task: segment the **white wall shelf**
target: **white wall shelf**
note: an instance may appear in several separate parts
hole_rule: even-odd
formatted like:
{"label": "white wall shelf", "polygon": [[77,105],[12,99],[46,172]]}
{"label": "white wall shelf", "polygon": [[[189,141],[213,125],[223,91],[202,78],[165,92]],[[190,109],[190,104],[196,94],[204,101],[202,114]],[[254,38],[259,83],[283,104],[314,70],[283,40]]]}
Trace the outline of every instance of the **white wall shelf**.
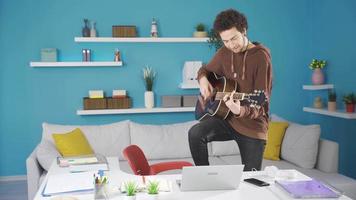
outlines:
{"label": "white wall shelf", "polygon": [[348,119],[356,119],[356,113],[347,113],[344,111],[339,111],[341,110],[335,111],[330,111],[326,109],[320,109],[308,107],[303,107],[303,111],[313,113],[324,115],[326,115],[336,117]]}
{"label": "white wall shelf", "polygon": [[117,42],[124,43],[122,42],[141,43],[192,43],[203,42],[207,42],[209,38],[205,37],[204,38],[184,37],[160,37],[156,38],[148,37],[126,37],[128,38],[121,37],[123,38],[115,37],[75,37],[74,40],[76,42]]}
{"label": "white wall shelf", "polygon": [[322,85],[303,85],[303,89],[306,90],[322,90],[333,89],[334,87],[334,85],[332,84],[324,84]]}
{"label": "white wall shelf", "polygon": [[85,62],[79,61],[77,62],[30,62],[30,66],[33,67],[118,67],[123,65],[123,63],[121,62],[103,61],[95,61]]}
{"label": "white wall shelf", "polygon": [[180,107],[164,108],[160,108],[156,107],[158,108],[150,108],[152,109],[144,108],[140,108],[120,109],[110,109],[90,110],[77,110],[77,115],[102,115],[121,114],[129,114],[148,113],[168,113],[187,112],[193,112],[195,111],[195,107]]}
{"label": "white wall shelf", "polygon": [[180,83],[179,86],[179,88],[184,89],[199,89],[199,85],[197,84],[192,84]]}

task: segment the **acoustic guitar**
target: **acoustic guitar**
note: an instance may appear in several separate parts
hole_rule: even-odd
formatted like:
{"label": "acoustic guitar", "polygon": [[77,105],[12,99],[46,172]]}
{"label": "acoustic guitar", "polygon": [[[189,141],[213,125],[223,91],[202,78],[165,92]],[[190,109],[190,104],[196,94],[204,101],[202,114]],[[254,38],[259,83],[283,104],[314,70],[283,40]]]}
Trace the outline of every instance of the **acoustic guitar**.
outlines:
{"label": "acoustic guitar", "polygon": [[[232,91],[236,91],[237,87],[237,83],[235,81],[231,81],[222,76],[218,76],[218,75],[214,73],[210,73],[207,78],[214,89],[211,96],[205,100],[204,100],[202,96],[199,96],[195,109],[195,118],[198,120],[203,120],[210,117],[219,117],[225,120],[231,111],[225,104],[223,98],[226,94],[230,95]],[[241,93],[235,92],[232,99],[241,101],[241,105],[248,105],[251,107],[259,107],[263,105],[266,101],[266,97],[264,91],[260,90],[256,90],[252,93]]]}

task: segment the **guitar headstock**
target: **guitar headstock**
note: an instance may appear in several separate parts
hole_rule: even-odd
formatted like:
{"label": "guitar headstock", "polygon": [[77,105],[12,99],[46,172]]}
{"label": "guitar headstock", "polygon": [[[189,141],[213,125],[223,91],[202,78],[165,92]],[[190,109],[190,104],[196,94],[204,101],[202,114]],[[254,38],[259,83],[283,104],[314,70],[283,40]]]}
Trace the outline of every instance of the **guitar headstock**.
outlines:
{"label": "guitar headstock", "polygon": [[244,98],[250,105],[250,107],[256,107],[258,108],[262,106],[267,100],[267,98],[264,91],[262,90],[254,90],[254,92],[253,93],[249,93],[245,94]]}

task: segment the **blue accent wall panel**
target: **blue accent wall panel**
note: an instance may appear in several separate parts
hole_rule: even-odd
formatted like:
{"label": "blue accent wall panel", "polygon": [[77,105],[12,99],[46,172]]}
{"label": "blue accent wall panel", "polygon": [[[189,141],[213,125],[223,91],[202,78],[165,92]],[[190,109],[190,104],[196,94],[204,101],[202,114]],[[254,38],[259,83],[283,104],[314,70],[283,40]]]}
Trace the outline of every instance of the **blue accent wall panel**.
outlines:
{"label": "blue accent wall panel", "polygon": [[[352,0],[335,1],[329,0],[319,0],[317,1],[312,1],[312,10],[311,14],[312,24],[310,33],[312,40],[312,52],[310,59],[313,57],[327,60],[328,64],[325,69],[326,78],[328,83],[334,84],[335,90],[337,94],[337,105],[338,109],[345,109],[342,100],[342,96],[348,93],[352,92],[356,94],[356,48],[355,44],[356,26],[356,2]],[[308,122],[320,124],[322,129],[322,137],[338,142],[340,145],[340,156],[339,167],[340,173],[356,178],[356,147],[355,143],[356,139],[356,119],[350,120],[314,114],[310,114]],[[327,102],[327,92],[319,95],[324,96],[324,102]],[[312,96],[310,102],[314,101]]]}

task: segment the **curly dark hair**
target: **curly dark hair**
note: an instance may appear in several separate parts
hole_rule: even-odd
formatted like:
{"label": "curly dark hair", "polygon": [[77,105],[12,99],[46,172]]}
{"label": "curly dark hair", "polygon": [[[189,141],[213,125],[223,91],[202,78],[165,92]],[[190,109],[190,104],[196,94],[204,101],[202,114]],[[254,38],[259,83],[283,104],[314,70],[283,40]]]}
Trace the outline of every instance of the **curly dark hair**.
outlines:
{"label": "curly dark hair", "polygon": [[244,14],[241,13],[236,10],[232,9],[228,9],[221,12],[217,15],[215,20],[214,23],[214,30],[216,33],[220,33],[233,27],[237,27],[235,28],[242,33],[245,29],[247,32],[248,26],[247,19]]}

